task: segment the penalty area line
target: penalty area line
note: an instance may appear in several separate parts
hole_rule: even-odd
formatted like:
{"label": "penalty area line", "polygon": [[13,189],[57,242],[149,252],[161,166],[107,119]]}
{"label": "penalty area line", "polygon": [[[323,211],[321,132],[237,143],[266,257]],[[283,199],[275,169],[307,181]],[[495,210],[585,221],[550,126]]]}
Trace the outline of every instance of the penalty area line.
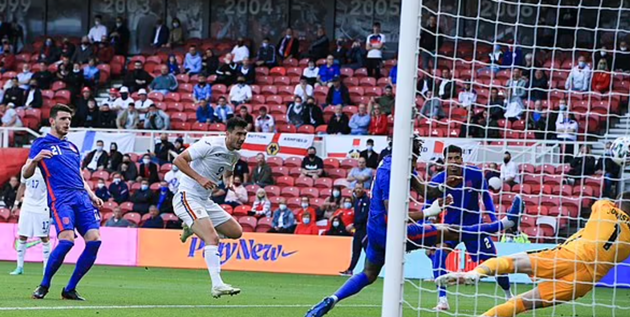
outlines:
{"label": "penalty area line", "polygon": [[[0,307],[0,311],[35,311],[58,310],[107,310],[144,309],[219,309],[242,308],[309,308],[313,305],[304,305],[296,304],[294,305],[125,305],[115,305],[109,306],[105,305],[87,306],[51,306],[29,307]],[[380,305],[372,305],[366,304],[364,305],[358,304],[356,305],[339,305],[336,307],[357,308],[380,308]]]}

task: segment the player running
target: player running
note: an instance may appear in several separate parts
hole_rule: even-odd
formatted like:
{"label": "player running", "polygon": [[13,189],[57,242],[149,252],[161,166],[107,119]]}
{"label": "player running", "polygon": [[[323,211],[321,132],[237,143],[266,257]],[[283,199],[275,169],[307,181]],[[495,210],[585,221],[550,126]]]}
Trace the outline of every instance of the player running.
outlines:
{"label": "player running", "polygon": [[[429,185],[436,187],[440,186],[444,188],[446,193],[453,196],[453,204],[448,207],[443,218],[443,224],[467,226],[482,223],[484,214],[481,210],[479,201],[481,196],[485,210],[491,221],[496,224],[495,208],[483,172],[475,166],[464,166],[463,149],[455,145],[450,145],[444,149],[444,158],[447,164],[446,170],[434,176]],[[436,278],[447,273],[446,268],[446,260],[449,252],[461,242],[463,242],[469,255],[474,262],[478,263],[497,256],[497,251],[493,241],[485,232],[470,232],[465,236],[456,240],[447,239],[437,248],[431,258],[433,266],[434,277]],[[445,287],[439,287],[438,291],[439,297],[438,303],[434,309],[444,311],[450,310]],[[505,292],[506,301],[513,297],[510,289],[509,277],[505,276],[498,276],[497,282]],[[447,184],[451,178],[452,183]],[[500,227],[499,231],[504,230]]]}
{"label": "player running", "polygon": [[[391,156],[387,156],[381,162],[377,170],[371,193],[371,198],[368,225],[366,259],[363,272],[352,276],[334,295],[327,297],[308,311],[305,317],[320,317],[326,314],[339,302],[357,293],[375,281],[385,263],[385,254],[388,205],[392,162]],[[500,222],[460,227],[454,226],[445,226],[411,222],[407,227],[408,251],[432,246],[444,240],[458,240],[461,236],[467,239],[470,231],[475,237],[480,232],[493,233],[517,225],[520,214],[524,207],[521,198],[517,195],[507,217],[503,218]],[[409,218],[416,221],[435,216],[440,213],[445,205],[449,205],[452,201],[452,197],[447,196],[446,199],[436,198],[444,195],[439,189],[423,185],[416,178],[412,176],[412,186],[418,193],[426,193],[429,198],[435,199],[431,206],[419,212],[409,212]],[[422,143],[414,140],[412,167],[416,166],[415,161],[422,148]]]}
{"label": "player running", "polygon": [[95,207],[101,207],[103,203],[92,191],[82,176],[80,154],[78,148],[66,139],[69,130],[72,117],[72,110],[67,106],[59,104],[52,107],[49,120],[51,125],[50,133],[44,137],[36,139],[31,148],[28,160],[23,170],[23,177],[29,179],[35,174],[35,170],[39,168],[44,178],[48,193],[48,205],[52,212],[52,216],[57,232],[58,244],[52,252],[48,261],[42,282],[34,291],[32,298],[37,299],[43,299],[48,292],[54,275],[63,263],[65,257],[74,245],[75,233],[75,228],[85,241],[85,249],[77,261],[75,269],[66,287],[62,289],[61,295],[63,299],[76,300],[85,300],[76,292],[76,286],[94,264],[101,242],[99,230],[100,217],[99,212]]}
{"label": "player running", "polygon": [[[247,134],[246,127],[248,123],[239,117],[228,119],[226,137],[204,137],[179,155],[173,162],[182,174],[177,194],[173,197],[173,204],[175,213],[205,244],[204,250],[206,262],[212,283],[212,296],[218,298],[223,295],[237,295],[241,290],[223,282],[220,275],[221,265],[220,255],[218,251],[219,241],[218,232],[231,239],[239,239],[242,235],[242,228],[223,208],[210,199],[212,191],[222,180],[227,188],[232,188],[232,172],[241,155],[236,151],[241,149]],[[184,242],[188,236],[186,232],[181,237]]]}
{"label": "player running", "polygon": [[617,205],[608,200],[599,200],[591,207],[592,212],[585,227],[573,235],[564,243],[552,249],[518,254],[491,259],[485,262],[472,271],[465,273],[449,273],[435,280],[438,285],[475,284],[483,277],[514,273],[524,273],[542,280],[535,288],[487,311],[481,316],[513,316],[531,310],[560,304],[583,297],[618,263],[623,262],[630,254],[630,192],[626,192],[619,196]]}
{"label": "player running", "polygon": [[[18,189],[16,200],[20,202],[21,208],[18,224],[18,233],[19,239],[17,243],[17,268],[9,274],[12,275],[20,275],[24,273],[24,260],[27,247],[27,239],[33,237],[39,238],[42,244],[43,260],[43,267],[45,272],[47,262],[50,254],[49,230],[50,226],[50,212],[48,206],[46,190],[43,177],[39,169],[35,169],[35,173],[27,180],[24,176],[24,167],[23,167],[20,187]],[[13,208],[17,209],[18,204]]]}

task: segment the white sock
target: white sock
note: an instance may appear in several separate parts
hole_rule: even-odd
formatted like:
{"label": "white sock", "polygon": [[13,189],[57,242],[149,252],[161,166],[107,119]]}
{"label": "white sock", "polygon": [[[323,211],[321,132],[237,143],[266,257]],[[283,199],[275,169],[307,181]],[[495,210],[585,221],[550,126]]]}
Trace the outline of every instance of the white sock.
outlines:
{"label": "white sock", "polygon": [[444,303],[448,305],[448,298],[445,296],[440,296],[439,299],[439,303]]}
{"label": "white sock", "polygon": [[43,267],[44,271],[45,271],[47,263],[48,260],[51,252],[51,246],[50,241],[46,242],[42,242],[43,261]]}
{"label": "white sock", "polygon": [[218,246],[210,245],[206,245],[204,249],[205,255],[205,259],[211,279],[213,287],[223,285],[224,283],[221,278],[220,274],[221,270],[221,263],[220,256],[218,250]]}
{"label": "white sock", "polygon": [[509,290],[504,290],[506,298],[506,300],[509,300],[513,298],[514,297],[511,291],[511,289],[507,289]]}
{"label": "white sock", "polygon": [[503,225],[503,230],[505,230],[513,227],[516,224],[513,221],[509,220],[507,216],[505,217],[503,217],[500,221]]}
{"label": "white sock", "polygon": [[26,249],[26,241],[18,240],[17,249],[17,268],[23,268]]}

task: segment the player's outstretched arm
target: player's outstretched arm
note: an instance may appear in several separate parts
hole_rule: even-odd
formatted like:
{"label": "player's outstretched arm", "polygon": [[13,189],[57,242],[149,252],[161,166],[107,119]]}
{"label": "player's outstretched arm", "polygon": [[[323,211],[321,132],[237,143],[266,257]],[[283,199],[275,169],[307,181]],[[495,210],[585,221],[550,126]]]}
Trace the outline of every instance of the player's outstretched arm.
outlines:
{"label": "player's outstretched arm", "polygon": [[173,162],[179,169],[183,173],[198,182],[202,186],[206,189],[212,189],[217,186],[216,184],[202,176],[190,167],[190,163],[192,159],[188,149],[177,156]]}
{"label": "player's outstretched arm", "polygon": [[48,159],[53,157],[52,152],[48,150],[42,150],[32,159],[27,160],[27,161],[23,170],[23,177],[26,179],[32,177],[35,172],[35,170],[38,166],[39,162],[44,159]]}

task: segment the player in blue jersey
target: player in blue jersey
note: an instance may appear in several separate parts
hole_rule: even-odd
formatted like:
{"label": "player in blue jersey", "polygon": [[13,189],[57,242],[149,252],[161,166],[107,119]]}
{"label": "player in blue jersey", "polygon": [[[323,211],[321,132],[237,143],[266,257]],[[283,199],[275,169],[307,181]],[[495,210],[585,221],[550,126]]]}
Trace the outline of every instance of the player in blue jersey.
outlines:
{"label": "player in blue jersey", "polygon": [[[445,193],[453,196],[453,203],[447,208],[442,223],[449,225],[469,226],[483,223],[483,213],[480,207],[480,195],[486,212],[492,222],[496,222],[495,209],[483,172],[475,166],[464,166],[462,148],[454,145],[450,145],[444,149],[444,156],[447,166],[446,170],[434,176],[429,185],[445,188]],[[467,235],[454,240],[446,239],[435,250],[431,257],[435,279],[447,273],[446,268],[446,259],[449,253],[459,242],[463,242],[472,260],[478,263],[497,256],[496,248],[490,236],[485,232],[468,232]],[[438,303],[434,309],[444,311],[450,310],[445,287],[439,287],[439,298]],[[508,276],[501,276],[496,279],[498,283],[505,292],[508,299],[512,297]],[[430,199],[426,202],[431,203]]]}
{"label": "player in blue jersey", "polygon": [[[387,231],[387,219],[391,174],[391,156],[387,156],[382,160],[377,169],[371,192],[371,198],[368,225],[366,257],[363,272],[352,276],[334,295],[327,297],[308,311],[305,317],[321,317],[328,313],[338,302],[359,292],[376,280],[385,262],[385,251]],[[516,225],[523,207],[520,197],[515,198],[514,203],[507,216],[499,221],[487,224],[477,224],[470,226],[446,226],[423,223],[423,218],[436,216],[441,212],[444,205],[449,205],[453,198],[440,191],[439,187],[426,186],[413,176],[411,186],[416,192],[425,193],[426,197],[434,201],[430,207],[418,212],[409,212],[409,216],[414,222],[407,225],[408,252],[423,247],[430,247],[443,241],[456,240],[462,238],[474,238],[481,232],[493,233]],[[422,143],[414,140],[412,167],[416,166],[415,161],[422,148]],[[457,182],[456,177],[447,182]],[[470,231],[473,235],[469,236]]]}
{"label": "player in blue jersey", "polygon": [[101,207],[103,203],[92,191],[82,177],[80,154],[78,148],[66,139],[69,130],[72,117],[72,110],[67,106],[58,104],[51,108],[50,115],[51,132],[44,137],[36,139],[31,148],[30,153],[23,172],[25,178],[31,177],[35,172],[36,167],[40,169],[46,184],[48,195],[48,203],[52,219],[57,231],[58,244],[50,255],[43,279],[32,295],[33,299],[43,299],[48,292],[54,275],[63,263],[65,257],[74,245],[75,229],[85,240],[85,249],[78,259],[73,273],[67,285],[62,290],[61,295],[62,299],[77,300],[85,300],[76,292],[76,287],[80,280],[89,270],[95,262],[98,250],[101,244],[99,230],[100,217],[97,207]]}

